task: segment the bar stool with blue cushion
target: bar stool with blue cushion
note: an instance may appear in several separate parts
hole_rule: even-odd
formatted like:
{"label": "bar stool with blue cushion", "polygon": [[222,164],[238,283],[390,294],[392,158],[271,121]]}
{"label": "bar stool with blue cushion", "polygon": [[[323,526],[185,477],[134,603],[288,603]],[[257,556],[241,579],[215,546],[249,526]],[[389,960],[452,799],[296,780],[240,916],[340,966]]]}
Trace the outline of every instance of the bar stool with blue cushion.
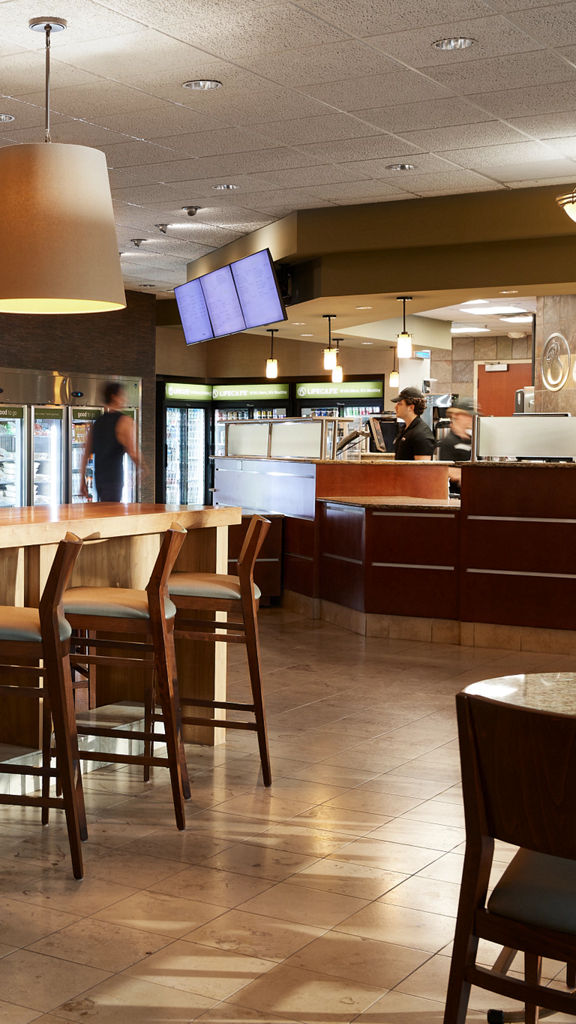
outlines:
{"label": "bar stool with blue cushion", "polygon": [[[41,795],[28,792],[24,781],[18,793],[8,791],[0,793],[0,804],[38,807],[42,808],[42,822],[47,824],[49,808],[62,808],[65,813],[74,877],[80,879],[83,875],[81,840],[87,837],[75,718],[73,713],[72,686],[69,655],[71,628],[64,616],[62,598],[83,542],[73,534],[68,534],[58,547],[38,608],[0,606],[0,653],[2,678],[11,678],[13,682],[0,684],[0,708],[7,713],[3,698],[42,701],[44,732],[54,731],[56,767],[51,768],[49,756],[43,758],[41,766],[0,763],[0,774],[41,779]],[[61,796],[50,794],[50,781],[57,779]],[[38,686],[39,677],[43,677],[43,687]]]}
{"label": "bar stool with blue cushion", "polygon": [[[64,607],[67,620],[78,634],[73,641],[73,662],[81,666],[142,667],[142,696],[145,704],[152,685],[153,673],[161,711],[158,717],[163,724],[164,734],[154,734],[154,722],[140,731],[87,724],[78,726],[78,735],[144,742],[143,754],[110,752],[104,749],[82,749],[82,759],[113,763],[163,766],[169,769],[177,828],[185,829],[184,799],[190,795],[179,717],[174,640],[175,606],[168,596],[167,582],[187,532],[176,523],[164,535],[159,553],[146,590],[109,587],[77,587],[69,589],[64,596]],[[154,756],[153,745],[155,741],[166,743],[166,756]]]}
{"label": "bar stool with blue cushion", "polygon": [[[262,690],[257,616],[260,592],[254,581],[254,566],[271,523],[267,519],[255,514],[251,519],[238,561],[238,575],[186,572],[173,572],[168,583],[169,593],[177,608],[175,637],[212,643],[240,643],[246,646],[252,697],[252,703],[213,700],[188,697],[181,699],[181,707],[249,712],[254,720],[244,721],[222,718],[208,718],[182,713],[182,723],[210,727],[252,730],[257,732],[264,785],[271,785],[271,773]],[[224,621],[195,617],[198,612],[225,612],[234,616],[233,620]]]}

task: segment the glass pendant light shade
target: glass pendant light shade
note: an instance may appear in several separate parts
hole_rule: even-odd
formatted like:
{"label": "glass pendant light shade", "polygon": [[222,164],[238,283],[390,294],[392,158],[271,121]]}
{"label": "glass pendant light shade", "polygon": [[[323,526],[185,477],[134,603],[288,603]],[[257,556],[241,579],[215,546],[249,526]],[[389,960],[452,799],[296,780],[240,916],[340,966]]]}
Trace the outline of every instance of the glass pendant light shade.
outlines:
{"label": "glass pendant light shade", "polygon": [[120,265],[105,153],[89,147],[65,144],[40,143],[3,147],[0,153],[0,195],[2,203],[0,222],[0,312],[38,314],[91,313],[124,308],[126,304]]}
{"label": "glass pendant light shade", "polygon": [[278,376],[278,360],[275,358],[268,358],[266,362],[266,377],[269,379],[276,379]]}
{"label": "glass pendant light shade", "polygon": [[332,383],[343,383],[343,370],[342,365],[336,364],[332,371]]}
{"label": "glass pendant light shade", "polygon": [[389,386],[394,389],[399,387],[400,379],[398,370],[393,370],[389,375]]}
{"label": "glass pendant light shade", "polygon": [[397,335],[397,354],[399,359],[408,359],[412,358],[412,337],[410,333],[403,331]]}
{"label": "glass pendant light shade", "polygon": [[332,348],[325,348],[323,351],[323,365],[325,370],[329,371],[335,368],[337,359],[336,354],[336,350]]}
{"label": "glass pendant light shade", "polygon": [[564,195],[558,196],[556,200],[557,202],[568,216],[574,221],[576,221],[576,187],[569,193]]}

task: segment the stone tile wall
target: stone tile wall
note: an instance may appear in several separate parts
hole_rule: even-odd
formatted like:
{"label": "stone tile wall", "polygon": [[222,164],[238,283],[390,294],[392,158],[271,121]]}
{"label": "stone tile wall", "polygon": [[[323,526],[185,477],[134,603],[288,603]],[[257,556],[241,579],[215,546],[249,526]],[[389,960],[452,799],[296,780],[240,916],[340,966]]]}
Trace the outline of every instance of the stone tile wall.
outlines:
{"label": "stone tile wall", "polygon": [[505,336],[487,338],[480,336],[476,338],[454,338],[451,353],[440,350],[432,350],[431,365],[431,376],[436,378],[432,388],[433,392],[442,394],[452,392],[463,396],[474,397],[474,363],[489,360],[499,360],[504,361],[529,359],[531,355],[531,338],[511,339]]}

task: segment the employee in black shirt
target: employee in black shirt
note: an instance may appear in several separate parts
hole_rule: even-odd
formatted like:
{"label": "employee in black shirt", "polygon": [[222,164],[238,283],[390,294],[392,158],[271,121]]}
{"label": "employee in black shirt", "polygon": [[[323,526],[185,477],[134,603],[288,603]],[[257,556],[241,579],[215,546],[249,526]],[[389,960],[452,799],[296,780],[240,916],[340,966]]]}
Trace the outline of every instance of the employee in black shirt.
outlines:
{"label": "employee in black shirt", "polygon": [[404,422],[404,427],[397,435],[394,442],[395,460],[424,461],[430,461],[435,447],[434,435],[428,426],[420,418],[426,407],[426,398],[417,387],[407,387],[402,390],[395,402],[396,417]]}
{"label": "employee in black shirt", "polygon": [[[455,401],[453,406],[447,411],[451,422],[450,430],[438,443],[438,458],[443,461],[462,463],[471,459],[472,430],[473,418],[477,410],[472,398],[462,397]],[[457,496],[460,494],[461,470],[458,466],[451,466],[449,469],[450,493]]]}

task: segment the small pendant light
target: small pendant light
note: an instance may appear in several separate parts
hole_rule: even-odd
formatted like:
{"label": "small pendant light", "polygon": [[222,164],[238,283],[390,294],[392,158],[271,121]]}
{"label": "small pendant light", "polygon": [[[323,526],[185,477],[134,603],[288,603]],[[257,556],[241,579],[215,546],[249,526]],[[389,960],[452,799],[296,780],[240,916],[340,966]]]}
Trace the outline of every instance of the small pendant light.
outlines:
{"label": "small pendant light", "polygon": [[336,350],[332,348],[331,327],[331,320],[335,318],[335,314],[324,314],[323,318],[328,320],[328,347],[323,350],[323,363],[324,369],[328,371],[333,370],[336,365],[337,359]]}
{"label": "small pendant light", "polygon": [[412,358],[412,335],[406,329],[406,302],[411,301],[412,297],[408,296],[398,297],[398,301],[402,301],[403,305],[403,325],[402,330],[397,336],[397,343],[396,350],[399,359],[403,358],[408,359]]}
{"label": "small pendant light", "polygon": [[339,339],[334,339],[336,346],[334,350],[335,356],[335,363],[332,372],[332,383],[336,383],[338,384],[343,382],[343,367],[338,363],[339,349],[339,344],[342,339],[338,338]]}
{"label": "small pendant light", "polygon": [[274,336],[277,330],[278,329],[267,329],[267,331],[270,335],[270,355],[266,362],[266,377],[269,379],[276,379],[278,376],[278,361],[274,356]]}
{"label": "small pendant light", "polygon": [[393,369],[389,375],[389,385],[391,389],[395,389],[399,387],[400,380],[399,373],[396,363],[396,350],[394,347],[393,352]]}
{"label": "small pendant light", "polygon": [[33,314],[63,314],[90,313],[121,309],[126,306],[105,153],[88,146],[52,143],[50,135],[50,36],[67,28],[64,18],[33,18],[29,24],[31,30],[45,33],[45,138],[43,143],[11,145],[0,148],[0,313]]}

